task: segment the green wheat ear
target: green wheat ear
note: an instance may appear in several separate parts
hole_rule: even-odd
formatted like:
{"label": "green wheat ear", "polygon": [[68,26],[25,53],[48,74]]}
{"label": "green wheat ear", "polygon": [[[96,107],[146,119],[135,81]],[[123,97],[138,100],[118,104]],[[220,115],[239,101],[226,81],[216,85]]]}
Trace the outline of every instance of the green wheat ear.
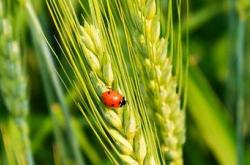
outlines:
{"label": "green wheat ear", "polygon": [[[131,61],[124,61],[127,56],[120,43],[129,42],[121,39],[118,31],[120,30],[114,17],[120,15],[111,10],[111,2],[95,0],[89,0],[90,13],[87,13],[89,17],[84,17],[84,21],[79,21],[69,0],[49,0],[48,5],[49,9],[60,36],[61,44],[66,59],[74,75],[74,79],[69,78],[69,82],[77,90],[79,98],[76,102],[78,106],[104,148],[108,156],[115,164],[119,164],[120,160],[127,164],[160,164],[160,157],[158,153],[154,135],[148,121],[147,112],[142,102],[142,96],[133,84],[138,82],[138,77],[134,77],[137,71],[129,72],[128,66],[132,65],[132,68],[136,68],[133,64],[127,64]],[[130,102],[122,108],[116,109],[105,107],[100,98],[102,93],[110,87],[121,92]],[[62,66],[67,75],[66,66]],[[137,82],[133,81],[137,78]],[[118,6],[115,7],[119,10]]]}
{"label": "green wheat ear", "polygon": [[[0,0],[0,91],[6,106],[10,114],[11,122],[13,122],[9,125],[14,125],[12,128],[16,130],[10,130],[6,132],[12,132],[20,137],[19,144],[22,144],[21,149],[21,153],[14,153],[17,154],[24,155],[24,163],[32,165],[33,163],[33,159],[31,151],[29,136],[29,128],[26,120],[29,110],[29,100],[27,90],[27,82],[22,61],[20,46],[19,42],[14,38],[15,34],[11,22],[13,17],[10,12],[9,14],[3,13],[3,5]],[[11,134],[5,136],[12,136]],[[7,16],[3,15],[6,14]],[[9,146],[8,144],[5,145]]]}
{"label": "green wheat ear", "polygon": [[[173,17],[172,0],[168,1],[167,31],[165,36],[161,36],[161,25],[159,12],[155,0],[139,0],[134,3],[125,4],[130,10],[130,16],[132,24],[134,24],[133,30],[137,32],[134,38],[135,45],[137,45],[140,56],[138,57],[140,61],[144,61],[141,66],[145,70],[141,74],[145,75],[146,79],[144,79],[146,88],[146,92],[152,94],[146,98],[152,100],[149,105],[153,112],[153,116],[157,119],[156,123],[159,127],[159,135],[161,148],[167,161],[171,164],[182,164],[182,146],[185,140],[185,127],[184,121],[185,115],[183,110],[181,110],[181,102],[180,98],[182,87],[181,81],[182,77],[182,51],[180,33],[180,29],[176,34],[173,29]],[[178,16],[180,16],[181,1],[177,1]],[[138,3],[140,7],[138,8],[135,3]],[[175,59],[177,62],[173,63]],[[177,89],[178,86],[179,92]]]}

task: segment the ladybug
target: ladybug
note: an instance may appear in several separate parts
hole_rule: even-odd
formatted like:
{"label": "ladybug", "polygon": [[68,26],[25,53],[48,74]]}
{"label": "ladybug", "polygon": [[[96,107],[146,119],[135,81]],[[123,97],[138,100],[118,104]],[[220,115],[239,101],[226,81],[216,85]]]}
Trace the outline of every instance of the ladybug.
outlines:
{"label": "ladybug", "polygon": [[101,98],[103,103],[107,106],[111,108],[118,108],[124,106],[126,103],[126,101],[124,97],[117,91],[112,90],[108,90],[108,91],[103,92]]}

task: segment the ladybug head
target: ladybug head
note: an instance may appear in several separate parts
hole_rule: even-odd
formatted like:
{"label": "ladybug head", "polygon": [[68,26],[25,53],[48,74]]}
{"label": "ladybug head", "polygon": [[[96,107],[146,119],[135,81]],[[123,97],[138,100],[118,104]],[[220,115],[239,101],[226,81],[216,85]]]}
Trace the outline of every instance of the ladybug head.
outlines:
{"label": "ladybug head", "polygon": [[119,105],[120,105],[120,107],[124,106],[127,102],[124,97],[123,97]]}

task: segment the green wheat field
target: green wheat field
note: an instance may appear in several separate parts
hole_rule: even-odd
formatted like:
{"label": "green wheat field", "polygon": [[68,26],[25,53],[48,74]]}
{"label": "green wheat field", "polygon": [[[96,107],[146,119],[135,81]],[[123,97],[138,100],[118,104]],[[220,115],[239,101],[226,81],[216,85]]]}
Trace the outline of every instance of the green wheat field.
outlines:
{"label": "green wheat field", "polygon": [[94,0],[0,0],[0,165],[109,165],[113,164],[138,165],[250,165],[250,20],[250,0],[244,0]]}

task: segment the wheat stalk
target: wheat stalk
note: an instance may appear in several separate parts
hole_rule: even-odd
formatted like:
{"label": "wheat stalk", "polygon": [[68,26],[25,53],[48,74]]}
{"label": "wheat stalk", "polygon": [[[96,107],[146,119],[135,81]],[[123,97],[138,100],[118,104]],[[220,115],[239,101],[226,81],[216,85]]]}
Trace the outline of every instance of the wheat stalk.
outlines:
{"label": "wheat stalk", "polygon": [[[173,74],[173,67],[171,55],[173,53],[168,51],[168,47],[169,42],[173,42],[173,40],[169,41],[169,33],[167,37],[161,37],[161,30],[159,16],[157,13],[156,0],[141,0],[136,2],[142,7],[136,8],[130,5],[132,18],[136,25],[137,30],[139,33],[139,37],[135,38],[135,42],[140,41],[139,48],[144,60],[144,67],[147,72],[148,81],[146,84],[148,91],[154,95],[153,100],[153,104],[154,114],[157,119],[157,124],[160,126],[159,135],[161,142],[161,147],[167,160],[171,164],[182,164],[182,146],[185,140],[184,113],[181,109],[180,102],[180,95],[177,90],[178,83],[177,80]],[[168,22],[171,28],[171,17],[168,17]],[[168,5],[172,6],[172,2],[169,1]],[[173,9],[169,6],[169,10]],[[173,31],[168,32],[173,34]],[[176,51],[177,55],[178,57],[178,51]]]}
{"label": "wheat stalk", "polygon": [[[101,94],[111,88],[120,91],[124,96],[124,92],[125,85],[120,85],[119,81],[115,75],[116,70],[114,68],[115,63],[112,63],[113,53],[119,53],[116,42],[111,39],[112,32],[104,26],[101,14],[101,2],[95,1],[89,1],[92,12],[92,23],[90,24],[85,20],[83,27],[78,21],[71,6],[69,1],[63,0],[57,1],[51,0],[48,4],[51,13],[58,30],[64,47],[65,55],[75,75],[77,83],[74,82],[70,79],[71,84],[75,86],[78,90],[82,106],[78,104],[80,109],[106,150],[105,150],[110,158],[117,164],[116,155],[127,164],[157,164],[158,160],[153,153],[152,149],[146,145],[145,130],[143,127],[140,116],[132,104],[132,102],[121,108],[117,109],[108,108],[101,102]],[[111,153],[107,148],[107,144],[103,144],[105,139],[115,151]],[[108,136],[109,135],[113,138],[110,140]],[[113,50],[112,47],[117,49]],[[80,88],[77,84],[80,84]]]}
{"label": "wheat stalk", "polygon": [[[30,144],[29,135],[29,130],[28,125],[26,119],[28,114],[29,108],[29,101],[27,91],[27,83],[25,74],[23,66],[21,62],[21,55],[19,42],[13,38],[13,33],[11,24],[9,18],[5,17],[1,12],[0,19],[0,50],[1,54],[0,55],[0,67],[1,65],[0,74],[0,89],[6,106],[12,118],[15,122],[16,127],[17,127],[20,134],[23,145],[23,150],[25,154],[26,158],[26,163],[32,165],[33,161]],[[3,4],[2,5],[0,1],[1,8]]]}

